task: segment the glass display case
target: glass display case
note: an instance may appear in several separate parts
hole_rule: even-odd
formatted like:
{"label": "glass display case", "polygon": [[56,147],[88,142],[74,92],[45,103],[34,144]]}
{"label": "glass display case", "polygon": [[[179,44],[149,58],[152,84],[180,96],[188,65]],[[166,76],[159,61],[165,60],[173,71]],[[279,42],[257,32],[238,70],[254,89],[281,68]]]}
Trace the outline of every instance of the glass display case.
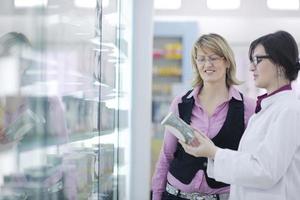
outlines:
{"label": "glass display case", "polygon": [[125,194],[126,186],[126,172],[124,172],[125,149],[129,148],[127,142],[121,139],[128,136],[128,117],[129,81],[125,72],[130,70],[128,51],[128,32],[131,28],[126,19],[129,5],[120,0],[43,0],[37,1],[5,0],[1,2],[0,15],[0,121],[0,200],[12,199],[33,200],[62,199],[75,200],[98,199],[102,200],[111,199],[123,199],[118,197]]}

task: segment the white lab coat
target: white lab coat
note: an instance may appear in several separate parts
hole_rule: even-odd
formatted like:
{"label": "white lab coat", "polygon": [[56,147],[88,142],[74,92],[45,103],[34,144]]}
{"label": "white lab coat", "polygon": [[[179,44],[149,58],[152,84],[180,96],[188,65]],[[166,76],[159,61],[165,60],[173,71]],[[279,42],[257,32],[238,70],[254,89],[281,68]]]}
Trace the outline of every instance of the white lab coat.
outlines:
{"label": "white lab coat", "polygon": [[258,113],[253,115],[248,122],[248,126],[240,142],[238,151],[234,151],[226,149],[219,149],[216,154],[214,160],[209,159],[208,166],[208,175],[216,180],[231,184],[230,196],[230,200],[300,200],[300,106],[300,102],[292,91],[282,91],[267,98],[262,101],[262,110]]}

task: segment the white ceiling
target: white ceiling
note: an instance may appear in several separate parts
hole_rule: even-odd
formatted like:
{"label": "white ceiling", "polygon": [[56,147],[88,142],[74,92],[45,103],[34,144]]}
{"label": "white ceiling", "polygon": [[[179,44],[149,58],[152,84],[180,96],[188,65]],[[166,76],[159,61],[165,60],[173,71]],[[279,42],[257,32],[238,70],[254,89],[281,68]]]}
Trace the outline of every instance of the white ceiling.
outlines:
{"label": "white ceiling", "polygon": [[239,45],[237,46],[243,45],[247,46],[252,40],[262,35],[279,30],[285,30],[290,32],[295,37],[298,42],[300,42],[300,10],[287,11],[281,10],[270,10],[267,6],[266,0],[241,0],[240,8],[236,10],[211,10],[207,8],[206,0],[182,0],[182,5],[180,9],[176,10],[155,10],[155,20],[158,21],[176,21],[174,22],[194,21],[198,22],[198,26],[200,34],[203,33],[213,32],[221,34],[232,44]]}
{"label": "white ceiling", "polygon": [[[294,11],[278,11],[271,10],[267,7],[266,0],[241,0],[241,4],[240,9],[224,11],[207,9],[206,0],[182,0],[182,5],[180,9],[176,10],[154,10],[155,20],[184,21],[198,21],[200,32],[216,32],[223,35],[232,43],[239,44],[247,44],[260,35],[281,29],[289,31],[296,37],[297,41],[300,41],[300,10]],[[94,25],[94,20],[95,13],[93,9],[81,9],[75,8],[73,0],[49,0],[49,5],[46,10],[26,9],[20,9],[16,10],[13,5],[13,0],[1,0],[0,13],[0,33],[14,30],[17,31],[23,31],[29,35],[34,34],[37,28],[37,24],[41,25],[46,24],[48,36],[54,35],[59,30],[66,32],[66,30],[82,34],[90,34]],[[114,4],[115,0],[109,0],[109,8],[106,8],[106,12],[114,12],[116,5]],[[73,34],[65,34],[69,41]],[[45,12],[49,16],[46,18],[42,17]],[[80,24],[80,26],[72,26],[75,22]],[[71,22],[66,22],[67,17],[73,21]],[[55,19],[60,22],[56,24],[54,23]],[[125,3],[128,0],[120,0]],[[37,17],[40,12],[41,17]],[[76,34],[76,38],[80,37]]]}
{"label": "white ceiling", "polygon": [[206,4],[206,0],[182,0],[182,4],[180,9],[176,10],[155,10],[155,16],[179,16],[177,17],[184,16],[194,17],[203,16],[223,16],[252,18],[271,17],[271,18],[276,17],[300,17],[300,10],[288,10],[290,11],[282,10],[270,10],[267,6],[267,0],[241,0],[240,8],[236,10],[212,10],[208,9]]}

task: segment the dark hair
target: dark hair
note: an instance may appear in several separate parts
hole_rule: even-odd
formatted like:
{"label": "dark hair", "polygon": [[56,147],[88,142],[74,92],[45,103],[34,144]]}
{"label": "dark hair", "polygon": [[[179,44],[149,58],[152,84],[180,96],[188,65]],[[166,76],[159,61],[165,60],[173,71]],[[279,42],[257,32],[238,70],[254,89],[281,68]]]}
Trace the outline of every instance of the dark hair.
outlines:
{"label": "dark hair", "polygon": [[26,36],[22,33],[14,32],[8,32],[0,37],[0,58],[8,56],[16,56],[19,60],[19,69],[22,69],[21,83],[23,86],[31,83],[33,80],[25,76],[26,72],[26,71],[29,67],[33,66],[34,62],[31,58],[26,56],[26,52],[24,55],[23,53],[30,49],[31,52],[32,46],[30,42]]}
{"label": "dark hair", "polygon": [[271,60],[274,64],[282,67],[285,74],[286,78],[292,81],[296,79],[298,74],[298,70],[300,70],[299,58],[299,54],[297,44],[295,40],[291,34],[285,31],[277,31],[277,32],[265,35],[253,41],[250,46],[249,51],[249,58],[252,63],[253,60],[252,55],[255,49],[258,45],[262,45],[265,50],[267,55],[269,55]]}
{"label": "dark hair", "polygon": [[11,53],[12,48],[16,46],[21,47],[30,47],[31,45],[30,41],[28,39],[23,33],[13,32],[8,32],[0,37],[0,56],[3,56],[11,54],[12,52]]}

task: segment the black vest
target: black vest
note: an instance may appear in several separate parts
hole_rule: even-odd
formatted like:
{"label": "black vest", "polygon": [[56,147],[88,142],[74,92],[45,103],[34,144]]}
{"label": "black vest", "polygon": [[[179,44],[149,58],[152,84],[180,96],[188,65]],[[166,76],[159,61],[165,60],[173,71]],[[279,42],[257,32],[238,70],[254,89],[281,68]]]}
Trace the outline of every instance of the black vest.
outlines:
{"label": "black vest", "polygon": [[[198,158],[186,153],[180,143],[178,143],[176,151],[174,154],[174,158],[170,165],[169,172],[176,178],[185,184],[189,184],[199,170],[203,170],[205,175],[206,180],[208,184],[211,188],[219,188],[224,187],[229,185],[221,182],[220,182],[208,177],[206,172],[207,164],[207,158],[203,157],[198,157]],[[239,142],[245,129],[244,124],[244,106],[243,102],[232,98],[229,102],[229,107],[225,121],[222,127],[219,132],[212,140],[216,146],[229,149],[236,150],[238,149]],[[192,91],[191,89],[189,92],[182,97],[182,103],[178,103],[179,114],[180,118],[184,120],[186,123],[190,124],[191,120],[192,110],[194,106],[195,101],[193,97],[187,98]],[[241,94],[242,100],[244,96]]]}

